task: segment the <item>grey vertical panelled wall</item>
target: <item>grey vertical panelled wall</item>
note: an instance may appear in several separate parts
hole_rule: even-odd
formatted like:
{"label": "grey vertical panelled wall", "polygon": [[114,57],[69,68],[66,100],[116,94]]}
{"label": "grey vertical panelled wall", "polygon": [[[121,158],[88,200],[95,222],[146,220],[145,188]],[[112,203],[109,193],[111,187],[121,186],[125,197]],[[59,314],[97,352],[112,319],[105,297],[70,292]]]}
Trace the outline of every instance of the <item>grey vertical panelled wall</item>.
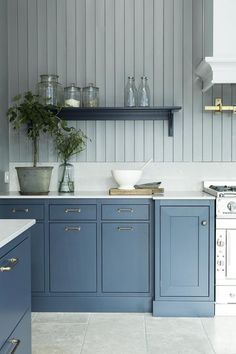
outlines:
{"label": "grey vertical panelled wall", "polygon": [[[70,122],[75,126],[82,129],[91,139],[85,151],[77,157],[77,161],[127,161],[142,161],[152,157],[157,161],[236,161],[236,119],[227,113],[217,116],[203,112],[204,104],[212,104],[214,96],[221,96],[226,104],[230,104],[236,97],[236,87],[228,85],[216,86],[202,96],[201,89],[201,82],[195,78],[194,69],[207,51],[203,30],[208,20],[204,18],[204,11],[207,5],[207,0],[49,0],[8,0],[9,22],[9,99],[17,93],[34,88],[40,74],[47,73],[58,73],[63,86],[75,81],[80,87],[92,81],[100,88],[101,106],[122,106],[125,81],[128,75],[135,75],[138,84],[141,74],[148,75],[152,96],[151,101],[152,105],[183,105],[183,110],[175,115],[174,138],[168,137],[166,121],[144,121]],[[23,134],[10,131],[10,161],[31,161],[31,147]],[[50,138],[43,137],[40,146],[40,161],[57,161]]]}
{"label": "grey vertical panelled wall", "polygon": [[2,191],[6,190],[8,185],[4,184],[4,171],[8,171],[9,167],[9,153],[8,130],[8,124],[6,116],[7,105],[8,101],[8,72],[7,49],[7,0],[1,0],[0,3],[0,65],[0,190]]}

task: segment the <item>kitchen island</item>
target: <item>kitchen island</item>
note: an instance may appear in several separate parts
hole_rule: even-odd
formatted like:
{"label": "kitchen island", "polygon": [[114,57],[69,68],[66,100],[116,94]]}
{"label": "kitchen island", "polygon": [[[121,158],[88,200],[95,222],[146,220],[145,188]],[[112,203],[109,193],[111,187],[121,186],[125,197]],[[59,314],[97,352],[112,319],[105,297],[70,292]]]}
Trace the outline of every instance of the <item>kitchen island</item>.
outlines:
{"label": "kitchen island", "polygon": [[[71,195],[51,193],[47,196],[22,196],[17,193],[1,194],[0,199],[0,213],[6,218],[32,218],[38,220],[32,231],[32,311],[43,311],[132,312],[153,312],[159,316],[171,315],[182,316],[214,316],[214,221],[215,197],[201,192],[172,192],[154,196],[111,196],[106,192],[79,192]],[[169,283],[174,275],[174,284]],[[164,211],[174,213],[165,215]],[[172,243],[176,249],[173,253]],[[169,233],[171,225],[173,232]],[[168,264],[170,258],[174,261]],[[173,219],[178,223],[172,224]],[[178,309],[173,307],[178,304]]]}
{"label": "kitchen island", "polygon": [[31,296],[30,265],[31,261],[30,254],[30,228],[35,224],[35,220],[0,220],[0,309],[0,353],[13,353],[17,348],[17,353],[22,354],[31,354]]}

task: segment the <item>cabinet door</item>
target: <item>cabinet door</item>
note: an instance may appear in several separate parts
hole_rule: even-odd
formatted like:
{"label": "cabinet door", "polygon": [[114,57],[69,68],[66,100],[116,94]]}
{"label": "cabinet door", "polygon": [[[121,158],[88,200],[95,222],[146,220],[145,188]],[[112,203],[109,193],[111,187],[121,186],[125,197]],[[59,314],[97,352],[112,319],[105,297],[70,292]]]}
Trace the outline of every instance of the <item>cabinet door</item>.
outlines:
{"label": "cabinet door", "polygon": [[50,290],[53,292],[96,292],[96,250],[97,246],[96,235],[96,223],[82,223],[76,224],[54,223],[50,225]]}
{"label": "cabinet door", "polygon": [[5,343],[0,352],[0,353],[4,354],[8,353],[25,354],[30,354],[32,353],[31,346],[31,312],[29,311],[28,310],[17,326],[13,332]]}
{"label": "cabinet door", "polygon": [[33,226],[31,233],[31,284],[32,292],[44,292],[44,263],[45,259],[44,242],[44,224],[40,223],[38,223]]}
{"label": "cabinet door", "polygon": [[210,235],[209,224],[209,207],[161,207],[161,224],[160,247],[160,275],[161,279],[160,292],[160,296],[199,297],[209,296],[209,239]]}
{"label": "cabinet door", "polygon": [[149,245],[150,247],[149,229],[149,225],[145,223],[141,223],[137,224],[133,223],[126,224],[120,223],[102,224],[102,292],[127,293],[146,293],[150,291],[149,280],[150,258]]}
{"label": "cabinet door", "polygon": [[1,266],[0,275],[0,348],[13,330],[30,305],[30,241],[28,237],[20,244],[0,259],[0,268]]}

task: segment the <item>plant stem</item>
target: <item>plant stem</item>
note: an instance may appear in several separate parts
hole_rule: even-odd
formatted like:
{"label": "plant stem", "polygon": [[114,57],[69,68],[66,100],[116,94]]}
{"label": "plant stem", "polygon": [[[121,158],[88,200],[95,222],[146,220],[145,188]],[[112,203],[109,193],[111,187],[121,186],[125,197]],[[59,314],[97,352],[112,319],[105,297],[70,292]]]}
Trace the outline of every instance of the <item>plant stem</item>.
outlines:
{"label": "plant stem", "polygon": [[64,160],[63,165],[64,165],[63,168],[63,173],[61,181],[63,184],[64,181],[66,169],[67,160]]}
{"label": "plant stem", "polygon": [[37,138],[34,138],[33,141],[33,167],[36,167],[37,165],[37,161],[38,149]]}

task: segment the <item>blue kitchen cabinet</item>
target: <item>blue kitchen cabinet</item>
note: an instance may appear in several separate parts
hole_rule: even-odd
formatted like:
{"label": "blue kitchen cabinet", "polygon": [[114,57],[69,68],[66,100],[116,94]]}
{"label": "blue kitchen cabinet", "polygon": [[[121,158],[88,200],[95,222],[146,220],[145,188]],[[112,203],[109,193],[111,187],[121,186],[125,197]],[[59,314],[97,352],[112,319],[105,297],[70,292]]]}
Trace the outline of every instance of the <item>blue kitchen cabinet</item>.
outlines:
{"label": "blue kitchen cabinet", "polygon": [[110,223],[102,225],[102,291],[105,293],[148,293],[150,290],[150,238],[149,223]]}
{"label": "blue kitchen cabinet", "polygon": [[155,259],[156,263],[155,292],[155,299],[153,309],[154,315],[161,316],[214,316],[214,310],[214,218],[214,202],[208,201],[164,201],[156,202],[156,250]]}
{"label": "blue kitchen cabinet", "polygon": [[50,292],[96,292],[96,280],[97,268],[96,264],[97,252],[97,242],[96,223],[85,223],[81,222],[76,224],[60,223],[51,223],[50,228]]}
{"label": "blue kitchen cabinet", "polygon": [[32,273],[31,280],[31,288],[32,292],[44,292],[45,286],[45,279],[44,275],[45,271],[45,240],[44,242],[45,234],[44,229],[44,225],[45,224],[37,222],[32,228],[31,235],[31,275]]}
{"label": "blue kitchen cabinet", "polygon": [[30,261],[30,232],[26,231],[8,244],[0,249],[0,268],[1,266],[0,276],[0,354],[17,352],[24,354],[31,354],[31,318],[30,314],[31,300]]}
{"label": "blue kitchen cabinet", "polygon": [[43,293],[45,289],[45,227],[44,222],[45,218],[45,214],[44,210],[45,208],[44,204],[38,204],[38,200],[34,201],[32,200],[28,200],[22,199],[17,200],[5,201],[0,204],[0,212],[1,218],[10,219],[36,219],[37,221],[35,225],[31,229],[31,288],[32,292],[39,292]]}

